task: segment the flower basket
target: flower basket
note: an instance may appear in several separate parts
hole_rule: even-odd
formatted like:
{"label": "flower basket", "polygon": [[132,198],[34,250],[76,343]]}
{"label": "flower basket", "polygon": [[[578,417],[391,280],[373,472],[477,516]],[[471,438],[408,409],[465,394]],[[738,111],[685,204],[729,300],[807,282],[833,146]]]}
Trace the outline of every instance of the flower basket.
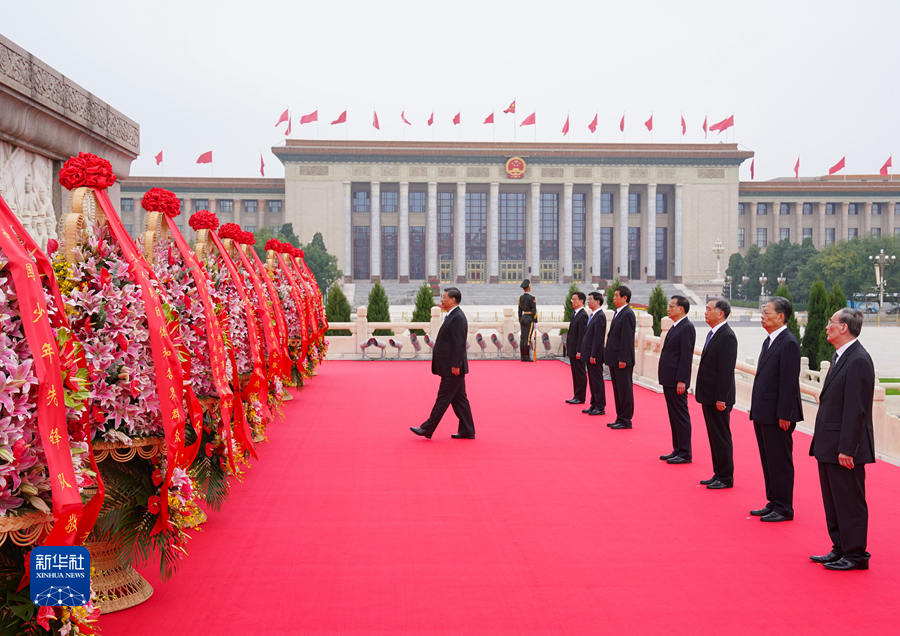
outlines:
{"label": "flower basket", "polygon": [[19,515],[0,517],[0,547],[9,539],[15,546],[24,547],[34,545],[41,536],[50,530],[53,520],[52,514],[33,511]]}

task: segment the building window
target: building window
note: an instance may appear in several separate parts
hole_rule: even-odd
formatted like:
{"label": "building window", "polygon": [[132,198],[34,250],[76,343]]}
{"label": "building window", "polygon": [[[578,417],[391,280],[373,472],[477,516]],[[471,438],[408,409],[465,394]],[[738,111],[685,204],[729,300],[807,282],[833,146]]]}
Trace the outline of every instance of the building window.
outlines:
{"label": "building window", "polygon": [[629,214],[640,214],[640,193],[629,193],[628,198],[628,210]]}
{"label": "building window", "polygon": [[247,223],[248,224],[244,224],[244,228],[247,232],[251,232],[252,233],[256,231],[257,227],[255,224],[251,224]]}
{"label": "building window", "polygon": [[825,228],[825,239],[824,243],[826,246],[834,244],[835,240],[835,228]]}
{"label": "building window", "polygon": [[134,198],[120,198],[120,212],[134,212]]}
{"label": "building window", "polygon": [[849,203],[848,206],[848,215],[858,215],[858,211],[857,204],[855,203]]}
{"label": "building window", "polygon": [[852,228],[848,228],[848,240],[853,239],[858,237],[858,228],[854,228],[850,227]]}
{"label": "building window", "polygon": [[397,226],[391,225],[386,225],[381,228],[382,232],[381,253],[382,262],[381,267],[382,278],[385,279],[393,280],[398,278],[398,230]]}
{"label": "building window", "polygon": [[499,232],[498,255],[500,260],[525,260],[525,217],[526,193],[522,192],[499,192],[498,213]]}
{"label": "building window", "polygon": [[881,228],[871,228],[871,234],[872,238],[880,238],[881,236]]}
{"label": "building window", "polygon": [[758,216],[761,215],[767,215],[768,213],[768,204],[766,203],[757,203],[757,208],[756,212]]}
{"label": "building window", "polygon": [[783,241],[786,240],[790,241],[790,228],[780,228],[779,231],[779,241]]}
{"label": "building window", "polygon": [[409,231],[409,257],[410,269],[409,274],[411,279],[426,279],[426,230],[425,226],[410,226]]}
{"label": "building window", "polygon": [[738,248],[743,249],[745,246],[745,228],[739,226],[738,231]]}
{"label": "building window", "polygon": [[451,191],[437,192],[437,224],[438,260],[452,260],[454,252],[453,247],[453,223],[454,203],[455,193]]}
{"label": "building window", "polygon": [[[271,213],[282,213],[283,209],[283,200],[267,200],[266,205],[267,211]],[[368,191],[366,194],[367,207],[366,211],[368,211]]]}
{"label": "building window", "polygon": [[387,190],[382,190],[380,194],[381,200],[381,213],[394,213],[398,212],[399,192]]}
{"label": "building window", "polygon": [[808,228],[804,227],[806,228],[802,228],[802,238],[804,242],[808,239],[812,241],[813,237],[813,230],[812,228]]}
{"label": "building window", "polygon": [[667,214],[667,197],[665,193],[656,193],[656,214]]}
{"label": "building window", "polygon": [[559,197],[557,193],[541,193],[540,198],[540,241],[539,256],[540,260],[557,260],[559,256],[559,242],[558,238],[559,218],[559,211],[558,207]]}
{"label": "building window", "polygon": [[746,204],[742,203],[738,203],[738,215],[743,217],[746,213]]}
{"label": "building window", "polygon": [[790,215],[790,205],[791,204],[782,202],[779,207],[779,214],[782,215]]}
{"label": "building window", "polygon": [[208,210],[209,206],[209,199],[192,199],[192,208],[194,212],[201,210]]}
{"label": "building window", "polygon": [[409,199],[409,211],[412,213],[422,213],[426,212],[426,199],[427,193],[424,191],[411,191],[408,193]]}
{"label": "building window", "polygon": [[813,213],[813,207],[812,203],[803,203],[802,206],[802,215],[812,215]]}
{"label": "building window", "polygon": [[601,227],[600,232],[600,246],[601,250],[600,259],[600,277],[609,280],[613,280],[613,234],[614,228],[610,227]]}
{"label": "building window", "polygon": [[467,260],[486,260],[487,226],[487,193],[481,192],[466,192],[465,197],[465,215],[466,234],[465,239]]}
{"label": "building window", "polygon": [[369,226],[353,226],[353,279],[370,279],[370,230]]}
{"label": "building window", "polygon": [[572,200],[573,215],[572,224],[572,258],[574,262],[584,262],[586,258],[586,195],[583,193],[574,193]]}
{"label": "building window", "polygon": [[766,248],[768,243],[767,234],[767,228],[757,228],[756,239],[756,245],[761,249]]}
{"label": "building window", "polygon": [[826,203],[825,208],[825,215],[835,215],[835,204],[833,203]]}
{"label": "building window", "polygon": [[601,214],[613,214],[613,193],[601,193]]}
{"label": "building window", "polygon": [[357,190],[352,193],[351,204],[351,210],[355,213],[368,213],[371,211],[370,206],[370,192],[366,190]]}
{"label": "building window", "polygon": [[641,248],[640,235],[641,237],[640,227],[629,227],[628,230],[628,277],[633,280],[639,279],[641,275],[640,265],[641,257]]}
{"label": "building window", "polygon": [[243,212],[248,213],[258,213],[258,200],[242,200],[241,204]]}
{"label": "building window", "polygon": [[667,279],[667,265],[668,261],[667,252],[667,227],[656,227],[656,252],[655,256],[656,264],[656,279]]}
{"label": "building window", "polygon": [[218,199],[217,202],[217,209],[219,212],[230,213],[234,213],[234,203],[233,199]]}
{"label": "building window", "polygon": [[882,211],[881,204],[879,203],[872,203],[871,206],[871,215],[874,216],[878,216],[882,215]]}
{"label": "building window", "polygon": [[133,230],[133,225],[131,224],[123,224],[123,226],[126,231],[130,236],[134,237]]}
{"label": "building window", "polygon": [[894,232],[894,236],[896,237],[900,237],[900,227],[895,227]]}
{"label": "building window", "polygon": [[900,215],[900,202],[895,202],[894,207],[894,214],[896,215]]}

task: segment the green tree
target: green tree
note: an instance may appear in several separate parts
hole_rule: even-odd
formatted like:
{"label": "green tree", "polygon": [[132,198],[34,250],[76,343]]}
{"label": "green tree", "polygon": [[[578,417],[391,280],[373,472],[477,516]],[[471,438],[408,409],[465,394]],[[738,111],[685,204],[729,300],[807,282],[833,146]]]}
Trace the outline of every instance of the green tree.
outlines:
{"label": "green tree", "polygon": [[617,276],[613,282],[607,290],[606,295],[607,307],[612,310],[615,310],[615,306],[613,302],[613,299],[615,291],[621,284],[620,280]]}
{"label": "green tree", "polygon": [[294,232],[292,223],[284,223],[278,231],[278,235],[280,236],[282,241],[287,242],[296,247],[300,247],[300,241],[298,236]]}
{"label": "green tree", "polygon": [[824,283],[821,279],[814,282],[810,290],[809,301],[807,307],[807,322],[801,343],[801,354],[809,359],[810,369],[818,370],[821,359],[822,343],[825,337],[825,329],[828,319],[826,315],[828,300]]}
{"label": "green tree", "polygon": [[[285,223],[279,228],[268,226],[261,227],[255,233],[255,239],[254,249],[261,258],[265,259],[265,245],[268,240],[274,238],[280,241],[289,243],[296,247],[300,246],[299,240],[293,230],[292,223]],[[327,287],[322,287],[322,289],[327,289]]]}
{"label": "green tree", "polygon": [[655,337],[661,335],[661,318],[667,314],[668,300],[660,284],[658,282],[650,294],[648,305],[648,312],[653,318],[653,329]]}
{"label": "green tree", "polygon": [[[828,295],[825,313],[825,319],[826,323],[835,312],[842,308],[846,307],[847,300],[839,283],[834,281],[831,291]],[[830,360],[835,352],[834,346],[825,338],[824,333],[820,343],[819,360]]]}
{"label": "green tree", "polygon": [[320,289],[329,289],[337,281],[343,277],[343,272],[337,267],[337,257],[327,252],[322,233],[316,232],[311,241],[302,247],[304,254],[304,259],[313,274]]}
{"label": "green tree", "polygon": [[[761,289],[759,279],[764,272],[763,267],[763,256],[757,245],[753,244],[748,249],[744,259],[744,275],[748,277],[748,283],[744,286],[745,299],[750,300],[754,300],[758,299]],[[770,279],[774,278],[769,276]]]}
{"label": "green tree", "polygon": [[[575,292],[579,291],[578,287],[574,282],[569,287],[564,305],[563,322],[569,323],[574,315],[574,310],[571,304],[571,299]],[[562,328],[560,332],[561,335],[569,332],[567,328]]]}
{"label": "green tree", "polygon": [[[383,287],[380,282],[376,282],[369,293],[367,309],[367,320],[370,322],[390,322],[390,313],[388,297]],[[377,329],[373,332],[375,336],[384,335],[393,335],[393,331],[389,329]]]}
{"label": "green tree", "polygon": [[[419,289],[415,300],[415,304],[412,319],[413,322],[429,322],[431,318],[431,308],[435,306],[433,292],[431,287],[426,281]],[[411,332],[415,333],[420,336],[425,335],[425,330],[421,329],[411,329]]]}
{"label": "green tree", "polygon": [[[788,330],[796,337],[799,343],[801,337],[800,330],[798,322],[796,318],[796,307],[794,307],[794,311],[787,323]],[[788,287],[786,284],[781,284],[777,289],[775,293],[776,296],[780,296],[789,300],[793,305],[793,300]]]}
{"label": "green tree", "polygon": [[[351,306],[341,288],[338,284],[334,284],[328,292],[325,310],[329,323],[336,322],[350,322]],[[325,335],[351,335],[351,331],[344,329],[328,329]]]}

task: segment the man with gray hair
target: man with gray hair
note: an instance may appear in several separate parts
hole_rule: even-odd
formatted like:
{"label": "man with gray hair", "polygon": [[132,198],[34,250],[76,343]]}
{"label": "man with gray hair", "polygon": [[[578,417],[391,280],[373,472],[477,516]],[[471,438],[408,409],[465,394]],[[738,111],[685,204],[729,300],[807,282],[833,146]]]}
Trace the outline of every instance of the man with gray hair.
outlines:
{"label": "man with gray hair", "polygon": [[863,316],[859,310],[843,308],[833,314],[826,327],[826,339],[837,349],[821,390],[810,455],[816,457],[828,532],[832,542],[832,549],[828,554],[809,558],[831,570],[868,569],[870,554],[866,551],[867,543],[868,510],[865,495],[865,464],[875,461],[872,409],[875,375],[872,360],[857,339],[861,331]]}

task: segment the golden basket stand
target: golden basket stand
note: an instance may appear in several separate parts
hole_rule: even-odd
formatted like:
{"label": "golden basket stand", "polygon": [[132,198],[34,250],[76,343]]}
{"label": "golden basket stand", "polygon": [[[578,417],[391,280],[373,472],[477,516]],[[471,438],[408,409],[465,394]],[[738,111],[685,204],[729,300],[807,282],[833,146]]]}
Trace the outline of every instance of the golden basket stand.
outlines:
{"label": "golden basket stand", "polygon": [[[114,544],[107,541],[93,541],[89,538],[84,545],[90,551],[93,573],[91,583],[98,600],[96,604],[103,615],[131,608],[149,599],[153,592],[153,587],[131,566],[122,564],[118,561]],[[160,452],[166,442],[161,438],[135,438],[130,445],[119,442],[93,442],[94,456],[99,463],[110,458],[114,461],[125,462],[136,456],[149,460]]]}
{"label": "golden basket stand", "polygon": [[32,511],[20,515],[0,517],[0,546],[4,545],[7,539],[11,540],[13,544],[19,547],[25,547],[33,545],[45,534],[51,529],[53,522],[53,515],[37,511]]}

